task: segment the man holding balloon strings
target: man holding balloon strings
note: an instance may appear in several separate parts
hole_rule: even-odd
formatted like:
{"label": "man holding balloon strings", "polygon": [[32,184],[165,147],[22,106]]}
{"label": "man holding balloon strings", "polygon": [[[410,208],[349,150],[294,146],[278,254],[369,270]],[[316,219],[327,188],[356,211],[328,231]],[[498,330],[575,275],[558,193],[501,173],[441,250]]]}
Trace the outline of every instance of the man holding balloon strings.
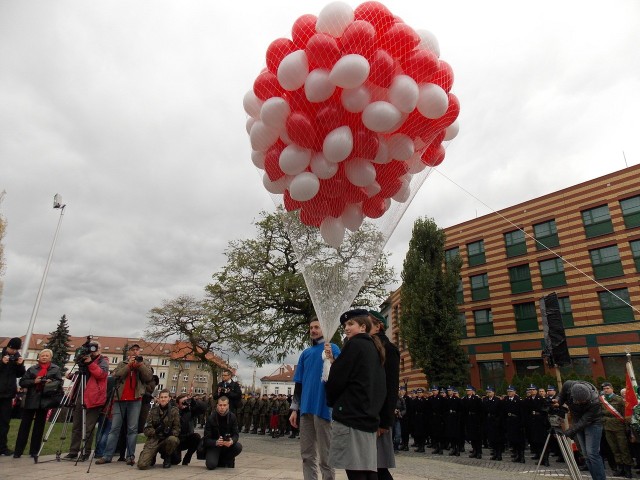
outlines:
{"label": "man holding balloon strings", "polygon": [[323,352],[326,348],[334,358],[338,357],[340,350],[336,344],[325,342],[319,320],[314,317],[309,323],[309,334],[313,345],[305,349],[300,356],[294,377],[295,387],[291,408],[292,412],[289,419],[292,427],[300,429],[300,446],[303,463],[303,474],[305,480],[317,480],[318,476],[317,471],[319,466],[323,480],[335,480],[335,470],[329,466],[328,460],[331,432],[331,410],[327,405],[324,382],[322,381],[323,365]]}

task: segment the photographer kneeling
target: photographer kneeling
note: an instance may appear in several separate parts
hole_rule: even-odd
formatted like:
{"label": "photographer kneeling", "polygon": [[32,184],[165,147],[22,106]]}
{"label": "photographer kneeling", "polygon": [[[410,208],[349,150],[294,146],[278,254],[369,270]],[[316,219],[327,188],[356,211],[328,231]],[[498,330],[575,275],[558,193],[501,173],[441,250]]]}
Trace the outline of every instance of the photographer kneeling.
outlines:
{"label": "photographer kneeling", "polygon": [[220,396],[217,401],[216,409],[209,417],[205,426],[203,443],[206,453],[205,463],[208,470],[212,470],[219,467],[235,468],[235,457],[241,453],[242,449],[242,445],[238,443],[239,435],[238,423],[235,415],[229,411],[229,399],[224,396]]}
{"label": "photographer kneeling", "polygon": [[194,420],[200,415],[206,413],[207,403],[195,399],[186,394],[182,394],[177,397],[176,402],[179,410],[180,418],[180,426],[179,445],[174,452],[172,456],[172,464],[176,465],[180,463],[182,450],[187,450],[187,452],[182,460],[182,465],[188,465],[197,449],[201,439],[200,435],[194,432]]}
{"label": "photographer kneeling", "polygon": [[180,417],[177,407],[170,405],[170,395],[167,389],[161,391],[158,398],[158,402],[151,410],[148,416],[144,429],[144,433],[147,438],[138,461],[138,468],[144,471],[155,464],[156,457],[159,451],[164,460],[163,464],[163,468],[171,468],[171,456],[179,444],[180,424]]}

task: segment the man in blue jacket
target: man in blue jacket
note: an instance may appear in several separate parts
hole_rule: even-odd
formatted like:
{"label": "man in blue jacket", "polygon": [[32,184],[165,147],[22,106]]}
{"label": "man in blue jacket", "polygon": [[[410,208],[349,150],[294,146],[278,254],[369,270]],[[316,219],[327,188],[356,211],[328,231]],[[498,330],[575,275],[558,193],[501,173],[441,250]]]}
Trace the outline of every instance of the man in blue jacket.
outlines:
{"label": "man in blue jacket", "polygon": [[[323,353],[325,341],[320,324],[316,317],[309,322],[309,332],[312,342],[312,346],[305,349],[300,356],[294,377],[295,387],[294,395],[291,407],[292,412],[289,419],[292,426],[300,429],[300,443],[304,480],[317,480],[318,476],[317,471],[319,465],[323,480],[335,480],[335,470],[328,465],[328,458],[331,433],[331,411],[327,405],[324,384],[322,380],[323,364]],[[331,344],[334,359],[339,355],[340,351],[336,344]],[[298,420],[298,409],[300,416]]]}

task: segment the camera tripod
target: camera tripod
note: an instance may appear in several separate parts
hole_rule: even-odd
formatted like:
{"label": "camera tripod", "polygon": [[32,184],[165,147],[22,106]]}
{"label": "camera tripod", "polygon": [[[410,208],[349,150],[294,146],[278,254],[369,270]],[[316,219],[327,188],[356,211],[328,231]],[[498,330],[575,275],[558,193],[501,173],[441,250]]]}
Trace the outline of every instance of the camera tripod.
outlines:
{"label": "camera tripod", "polygon": [[60,443],[56,452],[56,461],[60,461],[62,452],[63,443],[67,436],[67,429],[78,401],[82,406],[82,439],[78,457],[80,460],[85,449],[87,439],[86,422],[86,407],[84,401],[84,397],[88,373],[82,366],[72,375],[72,383],[65,393],[51,421],[48,430],[44,436],[38,453],[34,458],[34,462],[38,464],[38,459],[44,445],[48,440],[59,417],[62,411],[66,410],[60,437]]}
{"label": "camera tripod", "polygon": [[571,440],[565,436],[561,429],[558,427],[551,427],[548,434],[537,465],[536,470],[534,475],[537,476],[541,465],[549,447],[550,441],[553,435],[556,438],[563,458],[568,468],[571,480],[582,480],[582,475],[576,462],[571,445]]}

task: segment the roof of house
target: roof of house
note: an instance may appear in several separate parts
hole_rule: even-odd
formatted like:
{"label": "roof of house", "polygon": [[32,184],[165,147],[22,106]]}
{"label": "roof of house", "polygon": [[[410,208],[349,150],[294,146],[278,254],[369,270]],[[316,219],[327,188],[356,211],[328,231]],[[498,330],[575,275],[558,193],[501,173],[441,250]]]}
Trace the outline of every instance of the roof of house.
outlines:
{"label": "roof of house", "polygon": [[297,366],[283,364],[277,368],[271,375],[265,376],[261,378],[261,382],[292,382]]}

